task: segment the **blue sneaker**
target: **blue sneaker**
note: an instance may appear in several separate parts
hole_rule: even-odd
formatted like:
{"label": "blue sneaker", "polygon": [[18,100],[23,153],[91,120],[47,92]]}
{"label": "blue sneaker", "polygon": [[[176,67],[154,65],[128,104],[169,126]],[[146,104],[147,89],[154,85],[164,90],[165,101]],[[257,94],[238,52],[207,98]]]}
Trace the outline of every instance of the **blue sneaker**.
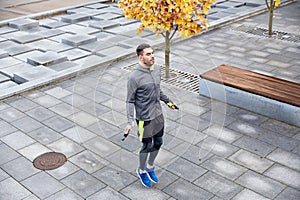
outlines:
{"label": "blue sneaker", "polygon": [[154,171],[154,167],[149,169],[150,168],[145,167],[147,168],[145,168],[148,174],[149,178],[152,182],[157,183],[159,180],[157,176],[156,176]]}
{"label": "blue sneaker", "polygon": [[139,177],[142,184],[146,187],[151,187],[152,185],[152,184],[151,180],[150,180],[147,172],[143,173],[140,173],[140,169],[139,166],[136,170],[136,172]]}

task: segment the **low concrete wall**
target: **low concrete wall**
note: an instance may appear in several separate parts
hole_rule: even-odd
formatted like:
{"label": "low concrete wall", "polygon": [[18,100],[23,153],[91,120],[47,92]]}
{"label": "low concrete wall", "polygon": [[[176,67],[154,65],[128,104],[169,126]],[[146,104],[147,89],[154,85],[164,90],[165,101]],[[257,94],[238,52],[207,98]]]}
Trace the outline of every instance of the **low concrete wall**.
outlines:
{"label": "low concrete wall", "polygon": [[200,79],[200,83],[199,94],[231,104],[235,106],[243,108],[281,121],[300,127],[300,107],[295,106],[268,98],[262,96],[247,92],[234,88],[230,87],[217,83],[201,78]]}

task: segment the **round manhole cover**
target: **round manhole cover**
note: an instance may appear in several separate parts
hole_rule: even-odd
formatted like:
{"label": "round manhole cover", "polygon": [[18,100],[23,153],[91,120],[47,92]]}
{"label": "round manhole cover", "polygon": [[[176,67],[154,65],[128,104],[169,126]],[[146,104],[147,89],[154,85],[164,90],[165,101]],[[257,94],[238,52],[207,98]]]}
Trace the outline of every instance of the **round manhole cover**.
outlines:
{"label": "round manhole cover", "polygon": [[55,152],[49,152],[41,155],[34,159],[33,164],[35,168],[42,170],[50,170],[55,169],[63,165],[67,160],[66,156],[64,154]]}

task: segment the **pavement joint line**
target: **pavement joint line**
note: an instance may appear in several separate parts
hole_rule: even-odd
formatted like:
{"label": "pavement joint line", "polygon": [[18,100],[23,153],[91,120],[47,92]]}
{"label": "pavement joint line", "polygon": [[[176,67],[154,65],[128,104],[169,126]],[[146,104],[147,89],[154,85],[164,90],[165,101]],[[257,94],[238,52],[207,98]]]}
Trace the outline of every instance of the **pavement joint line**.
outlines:
{"label": "pavement joint line", "polygon": [[[43,87],[43,85],[47,85],[55,82],[59,82],[68,78],[74,77],[79,74],[94,70],[96,68],[105,66],[109,63],[113,63],[133,57],[135,54],[134,50],[132,53],[129,53],[120,57],[115,58],[107,59],[102,63],[95,65],[87,67],[78,66],[73,68],[69,70],[65,70],[62,72],[58,72],[53,76],[49,77],[41,78],[35,81],[31,81],[22,84],[17,87],[11,88],[7,88],[2,91],[0,95],[0,101],[5,99],[36,88]],[[213,23],[211,25],[208,30],[203,31],[196,35],[190,37],[184,38],[180,37],[176,37],[172,39],[172,45],[181,42],[185,41],[194,37],[197,37],[201,35],[222,27],[247,18],[261,14],[267,11],[267,9],[265,5],[253,9],[250,13],[249,12],[243,12],[239,14],[232,17],[226,17],[222,19],[217,20]],[[45,16],[61,12],[66,12],[67,9],[72,9],[78,7],[89,5],[96,3],[97,2],[91,2],[74,6],[66,7],[59,9],[49,11],[18,18],[16,18],[0,22],[0,28],[1,24],[18,19],[30,18],[34,18],[45,17]],[[158,49],[164,46],[164,42],[161,42],[153,46],[154,49]],[[280,6],[284,6],[297,1],[298,0],[288,0]]]}

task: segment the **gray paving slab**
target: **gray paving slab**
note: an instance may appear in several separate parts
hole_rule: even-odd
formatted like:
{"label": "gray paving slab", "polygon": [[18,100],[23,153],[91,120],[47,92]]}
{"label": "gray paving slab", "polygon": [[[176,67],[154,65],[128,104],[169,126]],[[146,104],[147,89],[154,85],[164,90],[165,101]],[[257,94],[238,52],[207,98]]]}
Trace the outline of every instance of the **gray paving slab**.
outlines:
{"label": "gray paving slab", "polygon": [[109,7],[109,5],[104,3],[97,3],[93,4],[87,5],[84,7],[89,8],[96,9],[100,9],[104,8]]}
{"label": "gray paving slab", "polygon": [[52,29],[56,29],[57,31],[56,27],[57,28],[64,26],[69,25],[69,23],[60,21],[56,21],[54,20],[53,22],[44,24],[41,26]]}
{"label": "gray paving slab", "polygon": [[245,168],[239,165],[233,163],[221,158],[215,156],[207,161],[205,163],[201,164],[201,166],[228,179],[233,180],[235,179],[247,171]]}
{"label": "gray paving slab", "polygon": [[11,78],[5,75],[0,74],[0,83],[3,83],[11,80]]}
{"label": "gray paving slab", "polygon": [[209,172],[207,173],[195,181],[193,183],[204,189],[214,194],[223,199],[230,199],[233,197],[243,189],[241,186],[226,179],[216,174]]}
{"label": "gray paving slab", "polygon": [[8,57],[0,59],[0,68],[1,70],[10,66],[11,66],[22,63],[21,61],[12,57]]}
{"label": "gray paving slab", "polygon": [[90,16],[86,14],[81,13],[77,13],[75,14],[65,15],[61,17],[61,21],[69,23],[75,23],[87,20],[91,17]]}
{"label": "gray paving slab", "polygon": [[39,26],[39,22],[36,20],[31,19],[27,18],[23,19],[19,19],[15,20],[9,22],[8,25],[13,28],[15,28],[21,31],[26,30],[37,27]]}
{"label": "gray paving slab", "polygon": [[34,33],[34,34],[22,32],[23,33],[17,36],[14,36],[11,40],[21,44],[24,44],[40,40],[45,38],[45,36],[39,33]]}
{"label": "gray paving slab", "polygon": [[84,151],[84,148],[78,144],[66,138],[62,138],[52,143],[47,145],[52,151],[57,152],[63,153],[68,158],[73,156],[79,153],[80,152]]}
{"label": "gray paving slab", "polygon": [[40,172],[41,171],[37,169],[31,164],[33,163],[23,157],[20,157],[7,163],[3,165],[2,164],[2,169],[9,173],[11,177],[12,177],[18,181],[21,181],[31,176]]}
{"label": "gray paving slab", "polygon": [[119,147],[113,143],[109,141],[98,136],[92,140],[90,140],[84,143],[84,146],[92,151],[102,157],[106,157],[118,150],[121,148]]}
{"label": "gray paving slab", "polygon": [[62,138],[63,136],[60,134],[49,128],[45,126],[42,127],[28,133],[29,136],[33,138],[38,142],[41,144],[46,145],[58,140]]}
{"label": "gray paving slab", "polygon": [[267,158],[271,160],[291,168],[295,170],[300,171],[300,156],[297,155],[290,152],[288,152],[278,148],[279,149],[277,149],[267,156]]}
{"label": "gray paving slab", "polygon": [[63,56],[68,57],[66,58],[70,61],[72,61],[77,60],[81,58],[87,57],[87,56],[91,55],[91,52],[86,51],[81,49],[72,49],[59,53],[62,57]]}
{"label": "gray paving slab", "polygon": [[96,15],[92,17],[92,19],[99,20],[110,20],[119,19],[117,18],[123,17],[123,15],[115,13],[101,13],[103,14]]}
{"label": "gray paving slab", "polygon": [[15,72],[14,75],[13,80],[18,83],[22,83],[30,81],[35,80],[49,76],[54,75],[54,71],[43,66],[39,66],[41,65],[34,67],[32,71],[20,72]]}
{"label": "gray paving slab", "polygon": [[2,120],[0,122],[1,127],[2,127],[0,131],[0,137],[2,137],[18,130],[10,124]]}
{"label": "gray paving slab", "polygon": [[[6,199],[22,199],[30,195],[31,193],[23,186],[15,180],[14,179],[10,177],[11,178],[5,179],[6,180],[0,182],[1,190],[0,192],[1,198]],[[13,190],[11,189],[12,187],[13,189]]]}
{"label": "gray paving slab", "polygon": [[0,28],[0,35],[4,34],[18,31],[18,29],[7,26],[4,26]]}
{"label": "gray paving slab", "polygon": [[4,58],[9,56],[8,52],[4,50],[1,49],[0,52],[0,58]]}
{"label": "gray paving slab", "polygon": [[46,173],[45,172],[41,172],[23,181],[22,182],[22,183],[25,187],[30,189],[35,194],[40,198],[45,198],[61,190],[65,187],[62,183],[59,182],[55,179]]}
{"label": "gray paving slab", "polygon": [[109,48],[109,47],[113,46],[113,43],[106,42],[102,41],[96,41],[94,42],[82,45],[81,45],[78,47],[87,51],[94,52],[92,53],[99,51],[103,49]]}
{"label": "gray paving slab", "polygon": [[65,32],[75,34],[94,34],[100,32],[101,30],[94,27],[89,27],[83,26],[79,24],[78,25],[76,24],[70,24],[72,25],[68,25],[58,28],[58,29]]}
{"label": "gray paving slab", "polygon": [[275,198],[277,200],[292,199],[297,199],[300,195],[300,191],[298,190],[292,189],[294,188],[287,187],[282,193]]}
{"label": "gray paving slab", "polygon": [[36,49],[44,52],[51,51],[59,53],[60,52],[68,50],[73,48],[73,47],[68,45],[57,42],[52,41],[48,39],[45,39],[34,42],[29,43],[26,45]]}
{"label": "gray paving slab", "polygon": [[16,131],[16,132],[10,134],[6,136],[5,136],[1,139],[5,144],[9,145],[12,149],[17,150],[18,150],[27,146],[34,143],[35,141],[30,137],[20,131]]}
{"label": "gray paving slab", "polygon": [[107,187],[103,189],[87,198],[89,200],[104,199],[111,198],[115,199],[124,200],[129,199],[127,198],[113,189],[109,187]]}
{"label": "gray paving slab", "polygon": [[[176,199],[190,199],[188,198],[195,199],[209,199],[213,197],[213,194],[210,193],[206,191],[199,187],[197,187],[191,183],[183,179],[179,179],[167,187],[163,190],[165,192]],[[179,191],[178,188],[181,188]]]}
{"label": "gray paving slab", "polygon": [[2,165],[19,157],[20,157],[20,154],[19,154],[7,145],[3,143],[1,144],[0,145],[0,149],[2,153],[1,152],[0,159],[1,157],[0,165]]}
{"label": "gray paving slab", "polygon": [[60,71],[67,70],[73,67],[77,66],[77,64],[72,61],[66,61],[64,62],[63,62],[56,64],[48,66],[48,68],[49,68],[55,71]]}
{"label": "gray paving slab", "polygon": [[266,200],[269,198],[263,197],[263,196],[256,193],[250,190],[246,189],[243,190],[243,191],[238,194],[238,195],[233,198],[233,200],[241,200],[245,199],[254,200]]}
{"label": "gray paving slab", "polygon": [[25,117],[25,114],[18,110],[12,107],[9,107],[9,108],[2,110],[1,113],[0,118],[5,121],[8,122],[12,122],[23,117]]}
{"label": "gray paving slab", "polygon": [[105,20],[98,21],[94,20],[96,21],[92,21],[89,23],[89,27],[101,29],[99,30],[102,30],[110,28],[119,26],[119,23],[117,22]]}
{"label": "gray paving slab", "polygon": [[94,177],[82,170],[79,171],[63,179],[62,182],[64,184],[81,196],[85,198],[93,194],[99,190],[105,187],[105,185]]}
{"label": "gray paving slab", "polygon": [[94,36],[86,35],[80,34],[82,35],[74,35],[64,38],[62,38],[62,43],[64,43],[75,47],[91,43],[96,41],[98,39]]}
{"label": "gray paving slab", "polygon": [[[51,51],[48,51],[39,55],[33,56],[35,55],[27,57],[27,62],[30,64],[37,66],[41,65],[48,66],[54,64],[56,64],[62,62],[67,61],[67,57],[61,54],[59,54],[55,52]],[[51,69],[49,72],[52,71]]]}
{"label": "gray paving slab", "polygon": [[77,194],[73,191],[67,188],[65,189],[64,189],[45,199],[48,200],[53,200],[58,199],[63,200],[67,200],[71,199],[76,200],[82,200],[85,198],[79,197],[81,196]]}

